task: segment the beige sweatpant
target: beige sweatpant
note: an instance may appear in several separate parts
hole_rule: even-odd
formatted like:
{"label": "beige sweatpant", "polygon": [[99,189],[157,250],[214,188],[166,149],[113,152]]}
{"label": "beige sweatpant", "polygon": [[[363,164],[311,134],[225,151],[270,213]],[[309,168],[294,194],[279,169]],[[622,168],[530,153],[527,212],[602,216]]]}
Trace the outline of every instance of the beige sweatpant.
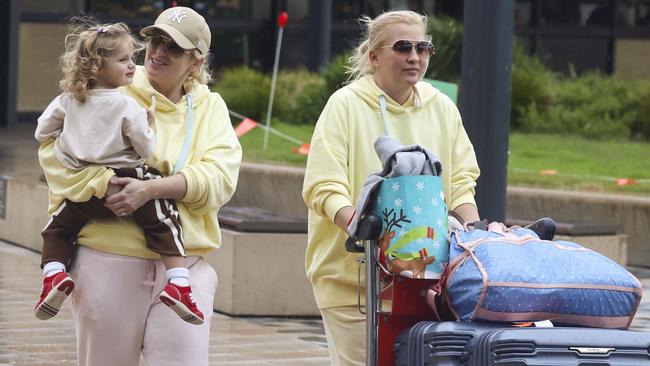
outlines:
{"label": "beige sweatpant", "polygon": [[357,306],[336,307],[320,309],[327,340],[331,366],[361,366],[365,365],[366,342],[366,320],[365,315],[360,313]]}
{"label": "beige sweatpant", "polygon": [[165,273],[166,269],[160,260],[150,260],[104,253],[80,245],[70,273],[76,285],[72,297],[72,305],[76,328],[79,366],[138,366],[142,355],[148,366],[180,365],[207,366],[211,316],[213,307],[213,300],[218,283],[216,272],[206,261],[199,257],[188,257],[185,264],[190,270],[190,281],[198,307],[206,317],[203,325],[193,325],[182,320],[169,308],[159,301],[158,296],[166,283]]}

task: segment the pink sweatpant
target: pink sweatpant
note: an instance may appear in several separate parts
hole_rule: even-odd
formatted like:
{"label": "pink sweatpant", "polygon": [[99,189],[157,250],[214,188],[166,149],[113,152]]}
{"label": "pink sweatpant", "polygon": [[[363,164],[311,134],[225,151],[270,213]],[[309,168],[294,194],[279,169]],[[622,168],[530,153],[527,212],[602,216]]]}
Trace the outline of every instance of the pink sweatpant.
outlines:
{"label": "pink sweatpant", "polygon": [[147,365],[163,366],[168,365],[179,365],[208,366],[210,322],[214,297],[218,283],[216,272],[206,261],[199,257],[184,258],[190,270],[190,280],[198,307],[206,317],[203,325],[193,325],[182,320],[170,309],[159,301],[158,296],[166,283],[165,268],[161,261],[110,254],[79,246],[77,256],[73,263],[71,275],[76,285],[72,297],[72,304],[76,327],[79,366],[139,366],[141,353]]}

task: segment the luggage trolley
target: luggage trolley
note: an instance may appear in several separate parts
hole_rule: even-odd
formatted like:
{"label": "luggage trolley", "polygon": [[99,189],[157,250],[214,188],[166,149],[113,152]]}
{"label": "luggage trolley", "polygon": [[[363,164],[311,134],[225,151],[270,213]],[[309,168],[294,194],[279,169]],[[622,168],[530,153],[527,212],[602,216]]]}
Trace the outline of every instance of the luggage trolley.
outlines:
{"label": "luggage trolley", "polygon": [[[380,218],[373,214],[368,214],[359,222],[358,238],[348,238],[345,245],[348,252],[364,253],[359,264],[359,309],[363,314],[361,302],[361,263],[365,264],[366,289],[365,294],[366,336],[366,366],[393,366],[395,362],[395,356],[393,350],[393,345],[400,332],[423,320],[433,320],[433,310],[425,303],[425,296],[427,289],[434,285],[435,280],[427,279],[414,279],[389,273],[380,263],[379,259],[378,244],[381,234],[382,226]],[[382,300],[390,300],[390,310],[384,310],[382,306]],[[385,288],[381,284],[388,284]]]}
{"label": "luggage trolley", "polygon": [[[382,226],[379,217],[368,215],[361,220],[357,237],[348,239],[344,245],[349,252],[364,253],[361,261],[365,263],[366,285],[365,297],[366,333],[366,366],[394,366],[396,362],[394,348],[397,337],[401,332],[409,328],[421,331],[428,327],[428,332],[462,335],[462,354],[455,350],[449,354],[443,354],[438,361],[446,365],[459,365],[486,366],[499,364],[514,360],[533,365],[549,364],[553,360],[553,364],[572,366],[586,364],[633,366],[650,365],[650,333],[615,329],[570,327],[542,328],[519,328],[503,323],[459,322],[432,321],[435,316],[433,311],[425,302],[425,294],[436,282],[432,279],[414,279],[388,273],[381,265],[378,241],[381,235]],[[549,226],[549,219],[544,218],[526,227],[542,235],[552,237],[555,231],[554,223]],[[383,311],[381,304],[382,299],[392,299],[390,311]],[[426,360],[415,356],[416,364],[428,364]],[[448,337],[442,341],[447,349],[453,339]],[[496,356],[494,347],[502,351],[509,350]],[[361,293],[359,293],[359,306],[361,311]],[[409,348],[406,352],[417,351]],[[415,358],[410,358],[409,366]],[[387,282],[390,286],[382,287]]]}

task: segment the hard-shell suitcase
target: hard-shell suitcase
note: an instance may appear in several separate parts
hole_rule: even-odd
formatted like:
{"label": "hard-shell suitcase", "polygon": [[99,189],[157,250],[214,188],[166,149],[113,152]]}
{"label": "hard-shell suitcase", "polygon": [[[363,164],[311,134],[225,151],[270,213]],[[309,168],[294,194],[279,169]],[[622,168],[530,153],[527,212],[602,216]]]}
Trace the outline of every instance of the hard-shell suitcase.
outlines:
{"label": "hard-shell suitcase", "polygon": [[505,328],[484,332],[475,338],[468,346],[468,361],[467,366],[486,366],[497,365],[520,366],[598,366],[610,365],[621,366],[637,366],[650,365],[650,333],[619,330],[592,328]]}
{"label": "hard-shell suitcase", "polygon": [[505,327],[501,324],[475,322],[449,321],[441,322],[423,321],[404,331],[398,336],[394,346],[395,366],[461,366],[464,353],[466,357],[466,345],[481,333]]}

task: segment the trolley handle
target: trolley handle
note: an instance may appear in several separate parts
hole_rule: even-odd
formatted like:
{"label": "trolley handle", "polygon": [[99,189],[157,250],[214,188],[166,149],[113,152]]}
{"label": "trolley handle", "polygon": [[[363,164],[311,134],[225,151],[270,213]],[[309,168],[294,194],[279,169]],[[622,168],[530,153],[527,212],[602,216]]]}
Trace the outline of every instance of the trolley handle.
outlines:
{"label": "trolley handle", "polygon": [[345,243],[346,250],[350,252],[364,253],[363,241],[372,240],[377,240],[381,237],[382,223],[379,217],[373,214],[366,214],[360,221],[358,225],[357,236],[355,237],[350,236]]}

